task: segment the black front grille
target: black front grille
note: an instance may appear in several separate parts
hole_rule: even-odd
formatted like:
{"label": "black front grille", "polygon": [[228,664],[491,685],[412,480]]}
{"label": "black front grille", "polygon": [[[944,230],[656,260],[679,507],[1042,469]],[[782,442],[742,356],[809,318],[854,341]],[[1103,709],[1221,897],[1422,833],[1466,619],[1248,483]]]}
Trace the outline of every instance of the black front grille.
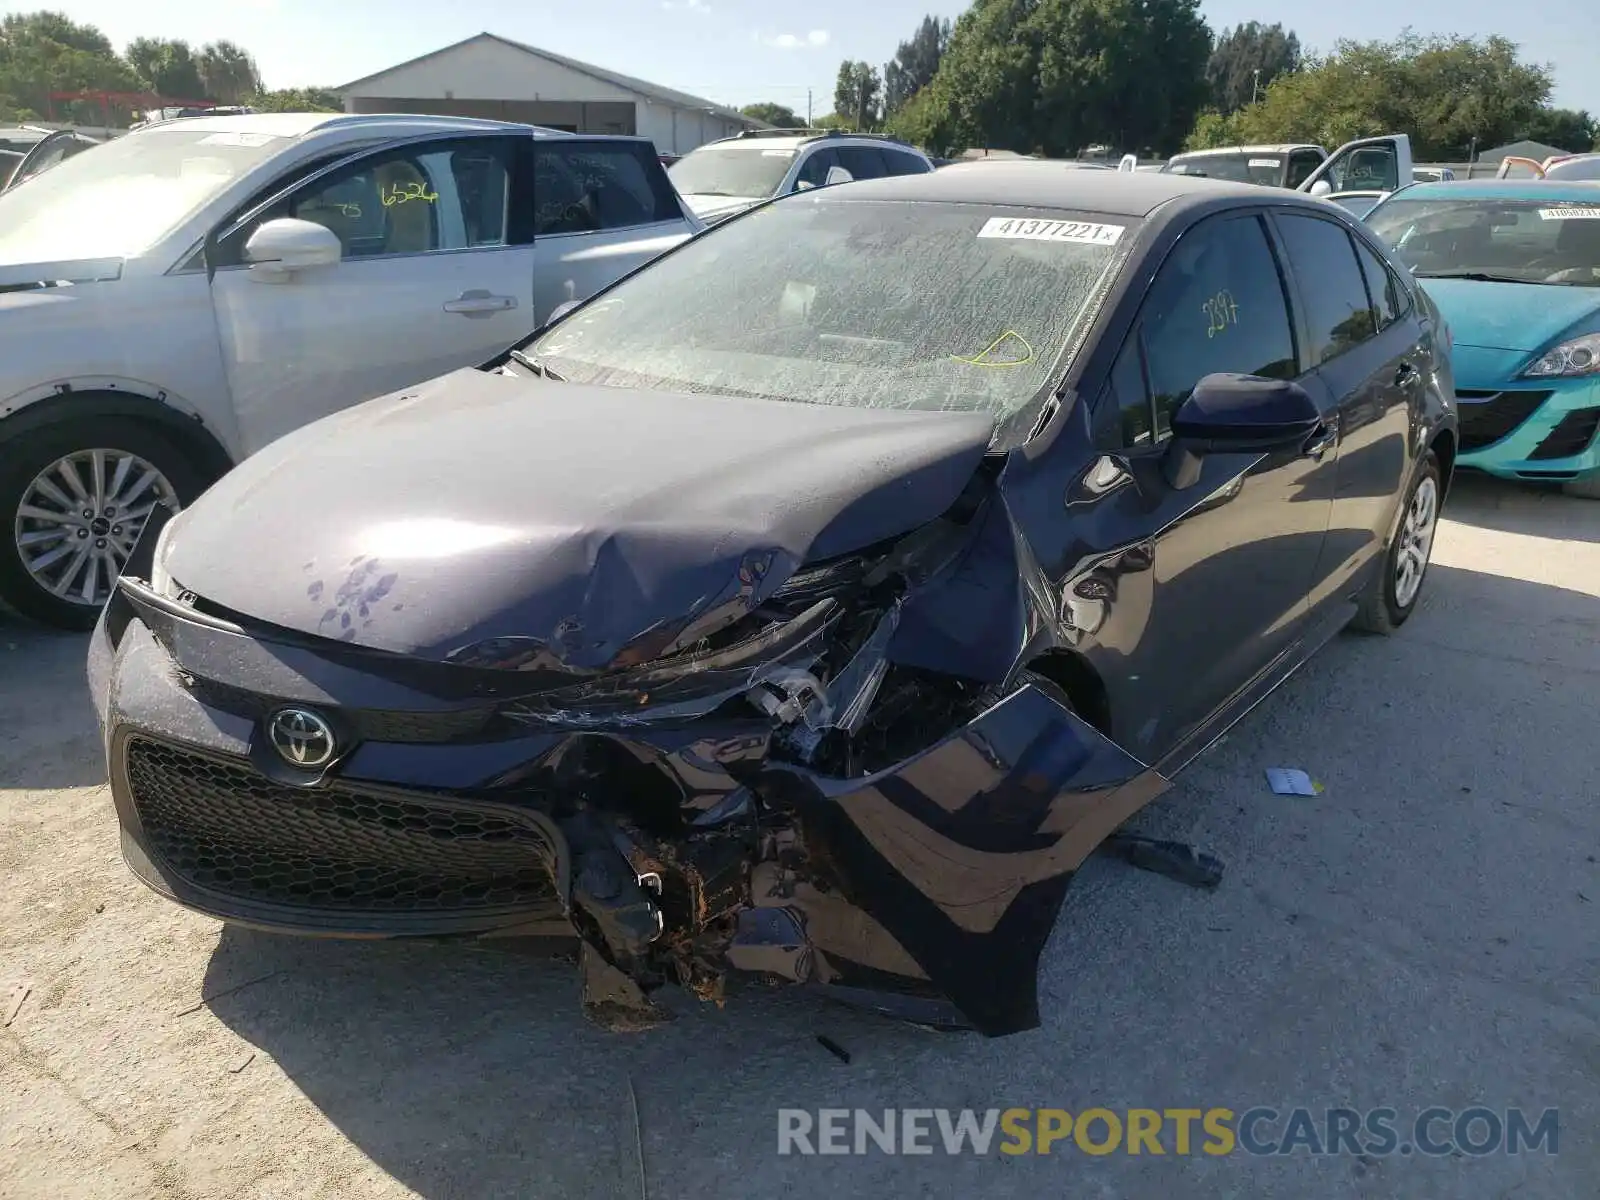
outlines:
{"label": "black front grille", "polygon": [[246,765],[135,737],[126,743],[126,772],[133,803],[150,848],[170,870],[196,886],[257,903],[352,912],[425,914],[539,907],[555,897],[552,869],[557,850],[539,826],[511,815],[480,811],[449,799],[409,793],[403,799],[342,784],[306,789],[276,783]]}
{"label": "black front grille", "polygon": [[1532,460],[1547,460],[1564,458],[1584,453],[1600,427],[1600,406],[1570,411],[1566,414],[1551,432],[1528,457]]}
{"label": "black front grille", "polygon": [[1460,450],[1465,451],[1478,450],[1497,442],[1510,434],[1534,413],[1552,394],[1547,391],[1513,391],[1491,392],[1457,390],[1460,427]]}

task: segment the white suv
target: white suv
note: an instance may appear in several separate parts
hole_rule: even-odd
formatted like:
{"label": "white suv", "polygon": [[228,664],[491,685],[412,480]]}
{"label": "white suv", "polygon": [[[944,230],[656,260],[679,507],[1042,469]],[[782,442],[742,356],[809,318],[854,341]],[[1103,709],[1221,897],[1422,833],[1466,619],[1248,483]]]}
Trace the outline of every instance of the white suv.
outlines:
{"label": "white suv", "polygon": [[890,136],[832,131],[774,129],[753,130],[706,144],[686,154],[668,169],[670,179],[695,213],[710,224],[723,220],[767,199],[800,190],[855,180],[931,172],[935,166],[925,153]]}
{"label": "white suv", "polygon": [[582,299],[705,227],[683,207],[648,139],[573,135],[513,124],[446,117],[272,114],[191,118],[151,125],[61,162],[0,194],[0,600],[29,616],[67,628],[89,628],[155,505],[185,505],[233,464],[284,433],[336,410],[493,357],[526,336],[565,301]]}

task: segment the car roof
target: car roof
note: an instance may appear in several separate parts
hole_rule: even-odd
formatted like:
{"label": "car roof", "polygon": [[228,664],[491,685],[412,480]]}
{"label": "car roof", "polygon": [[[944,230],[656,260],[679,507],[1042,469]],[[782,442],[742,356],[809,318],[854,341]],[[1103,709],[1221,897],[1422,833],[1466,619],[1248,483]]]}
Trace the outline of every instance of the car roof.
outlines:
{"label": "car roof", "polygon": [[825,196],[856,200],[931,202],[1086,211],[1141,218],[1172,201],[1202,203],[1227,195],[1256,204],[1298,199],[1313,203],[1301,194],[1258,186],[1176,174],[1083,170],[1047,160],[996,160],[979,170],[942,169],[934,172],[860,181],[828,189]]}
{"label": "car roof", "polygon": [[765,130],[753,130],[708,142],[697,148],[714,147],[718,149],[795,150],[816,142],[826,141],[833,144],[854,142],[873,145],[890,145],[917,153],[922,153],[916,147],[897,138],[885,134],[859,133],[836,130]]}
{"label": "car roof", "polygon": [[1396,197],[1410,200],[1447,198],[1460,199],[1555,200],[1582,200],[1600,204],[1600,181],[1546,179],[1458,180],[1417,183],[1403,189]]}
{"label": "car roof", "polygon": [[[519,132],[537,137],[574,137],[570,133],[527,124],[466,117],[403,113],[361,114],[299,112],[295,113],[245,114],[175,118],[154,122],[138,131],[176,129],[206,133],[252,133],[296,139],[329,128],[371,128],[379,132],[387,128],[400,127],[420,133],[429,131],[472,130]],[[639,140],[617,135],[582,135],[605,140]]]}
{"label": "car roof", "polygon": [[1175,155],[1169,162],[1212,155],[1248,153],[1275,154],[1285,154],[1296,150],[1311,149],[1321,149],[1319,145],[1308,143],[1286,143],[1282,144],[1263,144],[1228,146],[1185,152]]}

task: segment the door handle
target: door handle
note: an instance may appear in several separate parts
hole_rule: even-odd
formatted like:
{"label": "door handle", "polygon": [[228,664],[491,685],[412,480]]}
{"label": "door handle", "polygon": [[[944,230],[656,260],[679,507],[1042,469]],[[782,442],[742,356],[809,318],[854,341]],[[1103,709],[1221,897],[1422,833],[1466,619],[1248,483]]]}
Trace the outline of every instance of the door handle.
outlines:
{"label": "door handle", "polygon": [[517,306],[517,300],[515,296],[493,294],[484,289],[474,289],[463,292],[458,298],[447,302],[442,306],[444,311],[470,317],[487,317],[499,312],[514,310]]}
{"label": "door handle", "polygon": [[1402,362],[1397,369],[1394,379],[1394,386],[1402,388],[1410,388],[1418,384],[1421,380],[1421,376],[1415,366],[1408,362]]}
{"label": "door handle", "polygon": [[1302,449],[1302,455],[1320,461],[1327,451],[1337,443],[1338,437],[1337,423],[1331,422],[1323,422],[1310,434]]}

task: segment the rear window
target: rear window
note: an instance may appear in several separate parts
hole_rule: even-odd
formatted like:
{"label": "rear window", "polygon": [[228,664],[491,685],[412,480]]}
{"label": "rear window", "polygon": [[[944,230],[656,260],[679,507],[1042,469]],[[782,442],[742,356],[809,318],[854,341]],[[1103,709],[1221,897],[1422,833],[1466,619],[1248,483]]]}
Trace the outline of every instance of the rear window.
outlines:
{"label": "rear window", "polygon": [[797,153],[794,148],[762,147],[747,144],[734,147],[712,145],[693,150],[671,166],[668,172],[670,179],[679,192],[685,195],[721,196],[743,198],[764,198],[774,194],[792,166]]}
{"label": "rear window", "polygon": [[1600,199],[1507,199],[1481,197],[1394,199],[1376,208],[1366,222],[1419,277],[1480,277],[1530,283],[1576,286],[1600,286]]}
{"label": "rear window", "polygon": [[535,141],[535,235],[594,232],[678,219],[682,214],[652,147],[640,142],[585,142],[574,138]]}
{"label": "rear window", "polygon": [[1268,186],[1279,186],[1284,179],[1284,155],[1268,153],[1228,152],[1223,153],[1189,156],[1170,162],[1163,170],[1167,173],[1190,175]]}

